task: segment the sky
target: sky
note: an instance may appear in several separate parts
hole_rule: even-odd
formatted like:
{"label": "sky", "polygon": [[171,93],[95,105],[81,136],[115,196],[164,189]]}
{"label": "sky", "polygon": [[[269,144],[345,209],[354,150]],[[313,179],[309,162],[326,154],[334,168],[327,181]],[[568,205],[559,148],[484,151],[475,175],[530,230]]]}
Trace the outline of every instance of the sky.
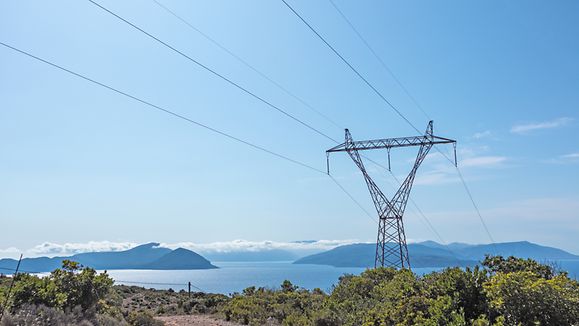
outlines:
{"label": "sky", "polygon": [[[420,131],[433,119],[436,134],[457,140],[458,165],[491,236],[487,234],[453,166],[434,149],[419,170],[405,218],[406,237],[411,241],[486,243],[526,240],[579,253],[579,141],[579,38],[578,1],[333,1],[391,71],[387,71],[328,1],[287,0],[291,5]],[[0,46],[0,250],[2,256],[42,254],[41,246],[71,251],[117,249],[144,242],[204,244],[285,243],[301,240],[325,240],[335,244],[353,241],[372,242],[376,238],[377,224],[326,175],[276,157],[197,126]],[[415,130],[389,107],[280,1],[213,1],[157,0],[188,23],[176,18],[152,0],[94,0],[115,13],[331,138],[342,141],[347,127],[355,140],[417,135]],[[324,171],[326,167],[325,151],[337,144],[268,106],[156,42],[88,1],[20,1],[0,1],[0,41],[218,130]],[[346,154],[331,155],[331,174],[372,216],[376,215],[362,176]],[[417,148],[392,150],[392,173],[402,180],[411,168]],[[368,163],[368,170],[389,197],[395,192],[395,179],[385,170]],[[366,155],[386,166],[386,151],[373,151]],[[439,147],[441,152],[452,156],[452,147]]]}

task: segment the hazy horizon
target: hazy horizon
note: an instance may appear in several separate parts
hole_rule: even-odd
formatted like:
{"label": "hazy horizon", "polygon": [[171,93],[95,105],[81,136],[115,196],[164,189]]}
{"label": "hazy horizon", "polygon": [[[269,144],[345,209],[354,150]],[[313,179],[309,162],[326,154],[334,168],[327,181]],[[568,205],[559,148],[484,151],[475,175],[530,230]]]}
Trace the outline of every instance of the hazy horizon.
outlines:
{"label": "hazy horizon", "polygon": [[[75,254],[91,252],[111,252],[128,250],[141,245],[152,243],[159,243],[159,247],[172,249],[183,248],[191,250],[200,254],[259,252],[263,252],[273,250],[283,250],[291,253],[307,255],[314,253],[326,251],[335,248],[339,246],[362,243],[376,243],[369,240],[365,241],[353,239],[347,240],[300,240],[288,242],[279,242],[270,240],[260,241],[251,241],[239,239],[236,240],[206,243],[186,242],[165,243],[161,242],[151,241],[141,243],[123,242],[97,241],[92,241],[84,243],[42,243],[27,249],[19,248],[0,248],[0,259],[5,258],[10,258],[17,259],[22,253],[24,258],[48,257],[63,256],[70,256]],[[428,241],[437,242],[434,240],[422,240],[408,239],[408,243],[422,243]],[[491,243],[475,243],[459,242],[463,244],[476,245],[488,245]],[[556,247],[572,254],[579,255],[579,253]],[[517,240],[507,242],[519,242],[528,240]],[[442,245],[448,245],[453,243],[442,243]],[[534,243],[540,245],[545,246],[545,244]]]}

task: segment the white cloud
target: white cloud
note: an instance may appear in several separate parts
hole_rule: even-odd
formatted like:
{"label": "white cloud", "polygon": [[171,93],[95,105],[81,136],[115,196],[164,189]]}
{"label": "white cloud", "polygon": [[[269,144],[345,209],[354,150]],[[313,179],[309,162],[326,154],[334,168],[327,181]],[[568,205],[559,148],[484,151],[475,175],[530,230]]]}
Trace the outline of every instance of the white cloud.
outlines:
{"label": "white cloud", "polygon": [[14,247],[10,247],[5,249],[0,249],[0,259],[1,259],[5,257],[12,258],[18,258],[20,254],[21,253],[19,249]]}
{"label": "white cloud", "polygon": [[479,140],[477,139],[482,139],[491,137],[493,135],[491,131],[490,130],[486,130],[484,131],[475,133],[472,137],[473,138]]}
{"label": "white cloud", "polygon": [[[441,185],[461,182],[454,167],[448,160],[436,152],[433,156],[434,159],[429,163],[430,169],[423,172],[419,172],[414,183],[417,185]],[[503,166],[508,160],[508,158],[503,156],[475,156],[477,152],[481,150],[480,148],[475,149],[471,148],[465,148],[462,153],[467,157],[460,160],[458,163],[459,168],[467,168],[473,171],[477,169],[499,167]],[[467,179],[471,180],[480,178],[480,176],[473,176],[471,172],[471,176]],[[482,150],[486,151],[488,149],[484,148]],[[401,180],[405,177],[400,176]]]}
{"label": "white cloud", "polygon": [[544,160],[545,163],[554,164],[570,164],[579,163],[579,152],[575,152],[577,153],[571,153],[563,155],[558,156],[554,158]]}
{"label": "white cloud", "polygon": [[503,206],[487,210],[486,213],[488,216],[495,217],[499,219],[504,218],[543,221],[547,218],[553,222],[556,220],[560,221],[564,220],[569,221],[573,221],[577,220],[579,209],[579,198],[575,197],[564,197],[560,198],[554,197],[545,197],[541,198],[535,198],[527,199],[511,202]]}
{"label": "white cloud", "polygon": [[511,129],[511,133],[520,134],[526,134],[532,131],[545,129],[549,129],[556,128],[564,126],[568,124],[575,119],[567,117],[562,117],[554,120],[535,123],[524,124],[514,125]]}
{"label": "white cloud", "polygon": [[[361,242],[357,240],[325,240],[288,242],[235,240],[231,241],[204,243],[187,242],[169,243],[161,243],[160,247],[175,249],[180,247],[192,250],[199,253],[252,252],[264,251],[278,249],[293,251],[320,251],[329,250],[342,245],[357,243]],[[91,252],[121,251],[131,249],[139,244],[130,242],[91,241],[86,243],[69,243],[59,244],[47,242],[33,247],[26,250],[22,250],[12,247],[4,249],[0,249],[1,258],[6,257],[17,258],[21,252],[26,257],[31,257],[48,256],[48,257],[73,255],[78,253]]]}
{"label": "white cloud", "polygon": [[165,243],[160,245],[163,247],[172,248],[176,248],[180,247],[192,250],[201,253],[217,252],[221,253],[228,252],[254,252],[272,250],[276,249],[296,251],[305,250],[328,250],[346,244],[358,243],[360,241],[354,240],[328,240],[306,241],[287,242],[267,241],[260,241],[234,240],[233,241],[205,243],[184,242],[176,243]]}
{"label": "white cloud", "polygon": [[47,242],[41,244],[27,250],[25,253],[36,256],[45,255],[50,256],[67,255],[71,255],[79,253],[88,252],[118,251],[127,250],[137,245],[131,242],[121,242],[99,241],[90,241],[85,243],[69,243],[59,244]]}
{"label": "white cloud", "polygon": [[562,155],[561,157],[562,159],[575,160],[579,159],[579,153],[569,153],[571,154]]}
{"label": "white cloud", "polygon": [[460,161],[459,165],[463,167],[495,167],[500,165],[505,162],[508,158],[501,156],[480,156],[478,157],[474,157],[465,159]]}
{"label": "white cloud", "polygon": [[432,171],[425,173],[417,175],[414,183],[416,185],[437,185],[455,183],[461,180],[455,175],[453,175],[447,172],[439,171]]}

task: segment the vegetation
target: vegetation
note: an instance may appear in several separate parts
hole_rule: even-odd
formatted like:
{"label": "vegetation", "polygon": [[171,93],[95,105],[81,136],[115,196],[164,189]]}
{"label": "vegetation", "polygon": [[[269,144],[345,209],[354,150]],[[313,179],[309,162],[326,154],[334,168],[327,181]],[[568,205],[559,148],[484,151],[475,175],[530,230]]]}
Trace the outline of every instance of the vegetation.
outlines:
{"label": "vegetation", "polygon": [[[182,291],[146,289],[132,286],[113,286],[113,281],[106,273],[100,273],[70,261],[65,261],[62,267],[44,277],[22,274],[16,275],[14,288],[8,304],[9,315],[3,319],[2,325],[161,325],[154,316],[192,314],[219,314],[225,319],[248,325],[317,325],[321,326],[344,325],[528,325],[579,325],[579,283],[553,267],[529,260],[499,257],[486,257],[481,267],[461,269],[451,268],[419,277],[409,271],[381,268],[368,270],[359,275],[343,275],[329,294],[315,288],[311,291],[300,288],[285,280],[278,289],[250,287],[230,297],[216,294],[188,293]],[[4,302],[10,278],[0,277],[0,302]]]}
{"label": "vegetation", "polygon": [[226,319],[252,325],[274,324],[289,325],[317,325],[321,326],[340,325],[516,325],[579,325],[579,283],[550,266],[540,264],[534,261],[515,258],[488,257],[482,262],[482,266],[471,269],[451,268],[419,277],[407,270],[397,270],[386,268],[367,270],[359,276],[344,275],[329,295],[319,290],[310,291],[299,289],[287,281],[277,290],[249,288],[234,296],[222,309]]}
{"label": "vegetation", "polygon": [[[40,277],[28,274],[18,274],[15,278],[14,287],[7,305],[9,314],[2,320],[1,326],[16,325],[104,325],[108,326],[125,325],[136,325],[143,326],[163,325],[160,321],[155,320],[153,316],[167,314],[184,314],[193,312],[214,313],[216,305],[228,297],[220,295],[194,294],[191,299],[185,292],[177,293],[171,290],[165,291],[123,286],[113,286],[113,281],[106,272],[98,274],[94,269],[83,267],[76,262],[64,261],[63,266],[44,277]],[[0,302],[4,304],[11,278],[0,277]]]}

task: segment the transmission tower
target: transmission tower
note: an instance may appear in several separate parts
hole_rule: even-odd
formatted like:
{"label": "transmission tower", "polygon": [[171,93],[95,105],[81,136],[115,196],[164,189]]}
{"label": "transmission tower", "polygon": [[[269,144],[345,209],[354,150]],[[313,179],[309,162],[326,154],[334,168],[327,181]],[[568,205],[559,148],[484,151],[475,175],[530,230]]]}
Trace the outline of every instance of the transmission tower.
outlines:
{"label": "transmission tower", "polygon": [[[403,217],[416,172],[432,147],[438,144],[453,144],[455,164],[456,164],[456,140],[441,137],[433,135],[433,121],[429,121],[425,134],[420,136],[382,139],[362,141],[354,141],[348,129],[345,130],[345,142],[326,151],[328,162],[328,175],[329,173],[329,154],[335,152],[347,152],[362,173],[364,177],[375,207],[379,217],[379,223],[375,257],[375,267],[410,268],[410,263],[403,222]],[[359,151],[379,149],[386,149],[388,153],[388,166],[390,170],[390,149],[400,147],[419,146],[419,150],[412,169],[395,194],[389,201],[369,175],[366,170],[361,157]]]}

